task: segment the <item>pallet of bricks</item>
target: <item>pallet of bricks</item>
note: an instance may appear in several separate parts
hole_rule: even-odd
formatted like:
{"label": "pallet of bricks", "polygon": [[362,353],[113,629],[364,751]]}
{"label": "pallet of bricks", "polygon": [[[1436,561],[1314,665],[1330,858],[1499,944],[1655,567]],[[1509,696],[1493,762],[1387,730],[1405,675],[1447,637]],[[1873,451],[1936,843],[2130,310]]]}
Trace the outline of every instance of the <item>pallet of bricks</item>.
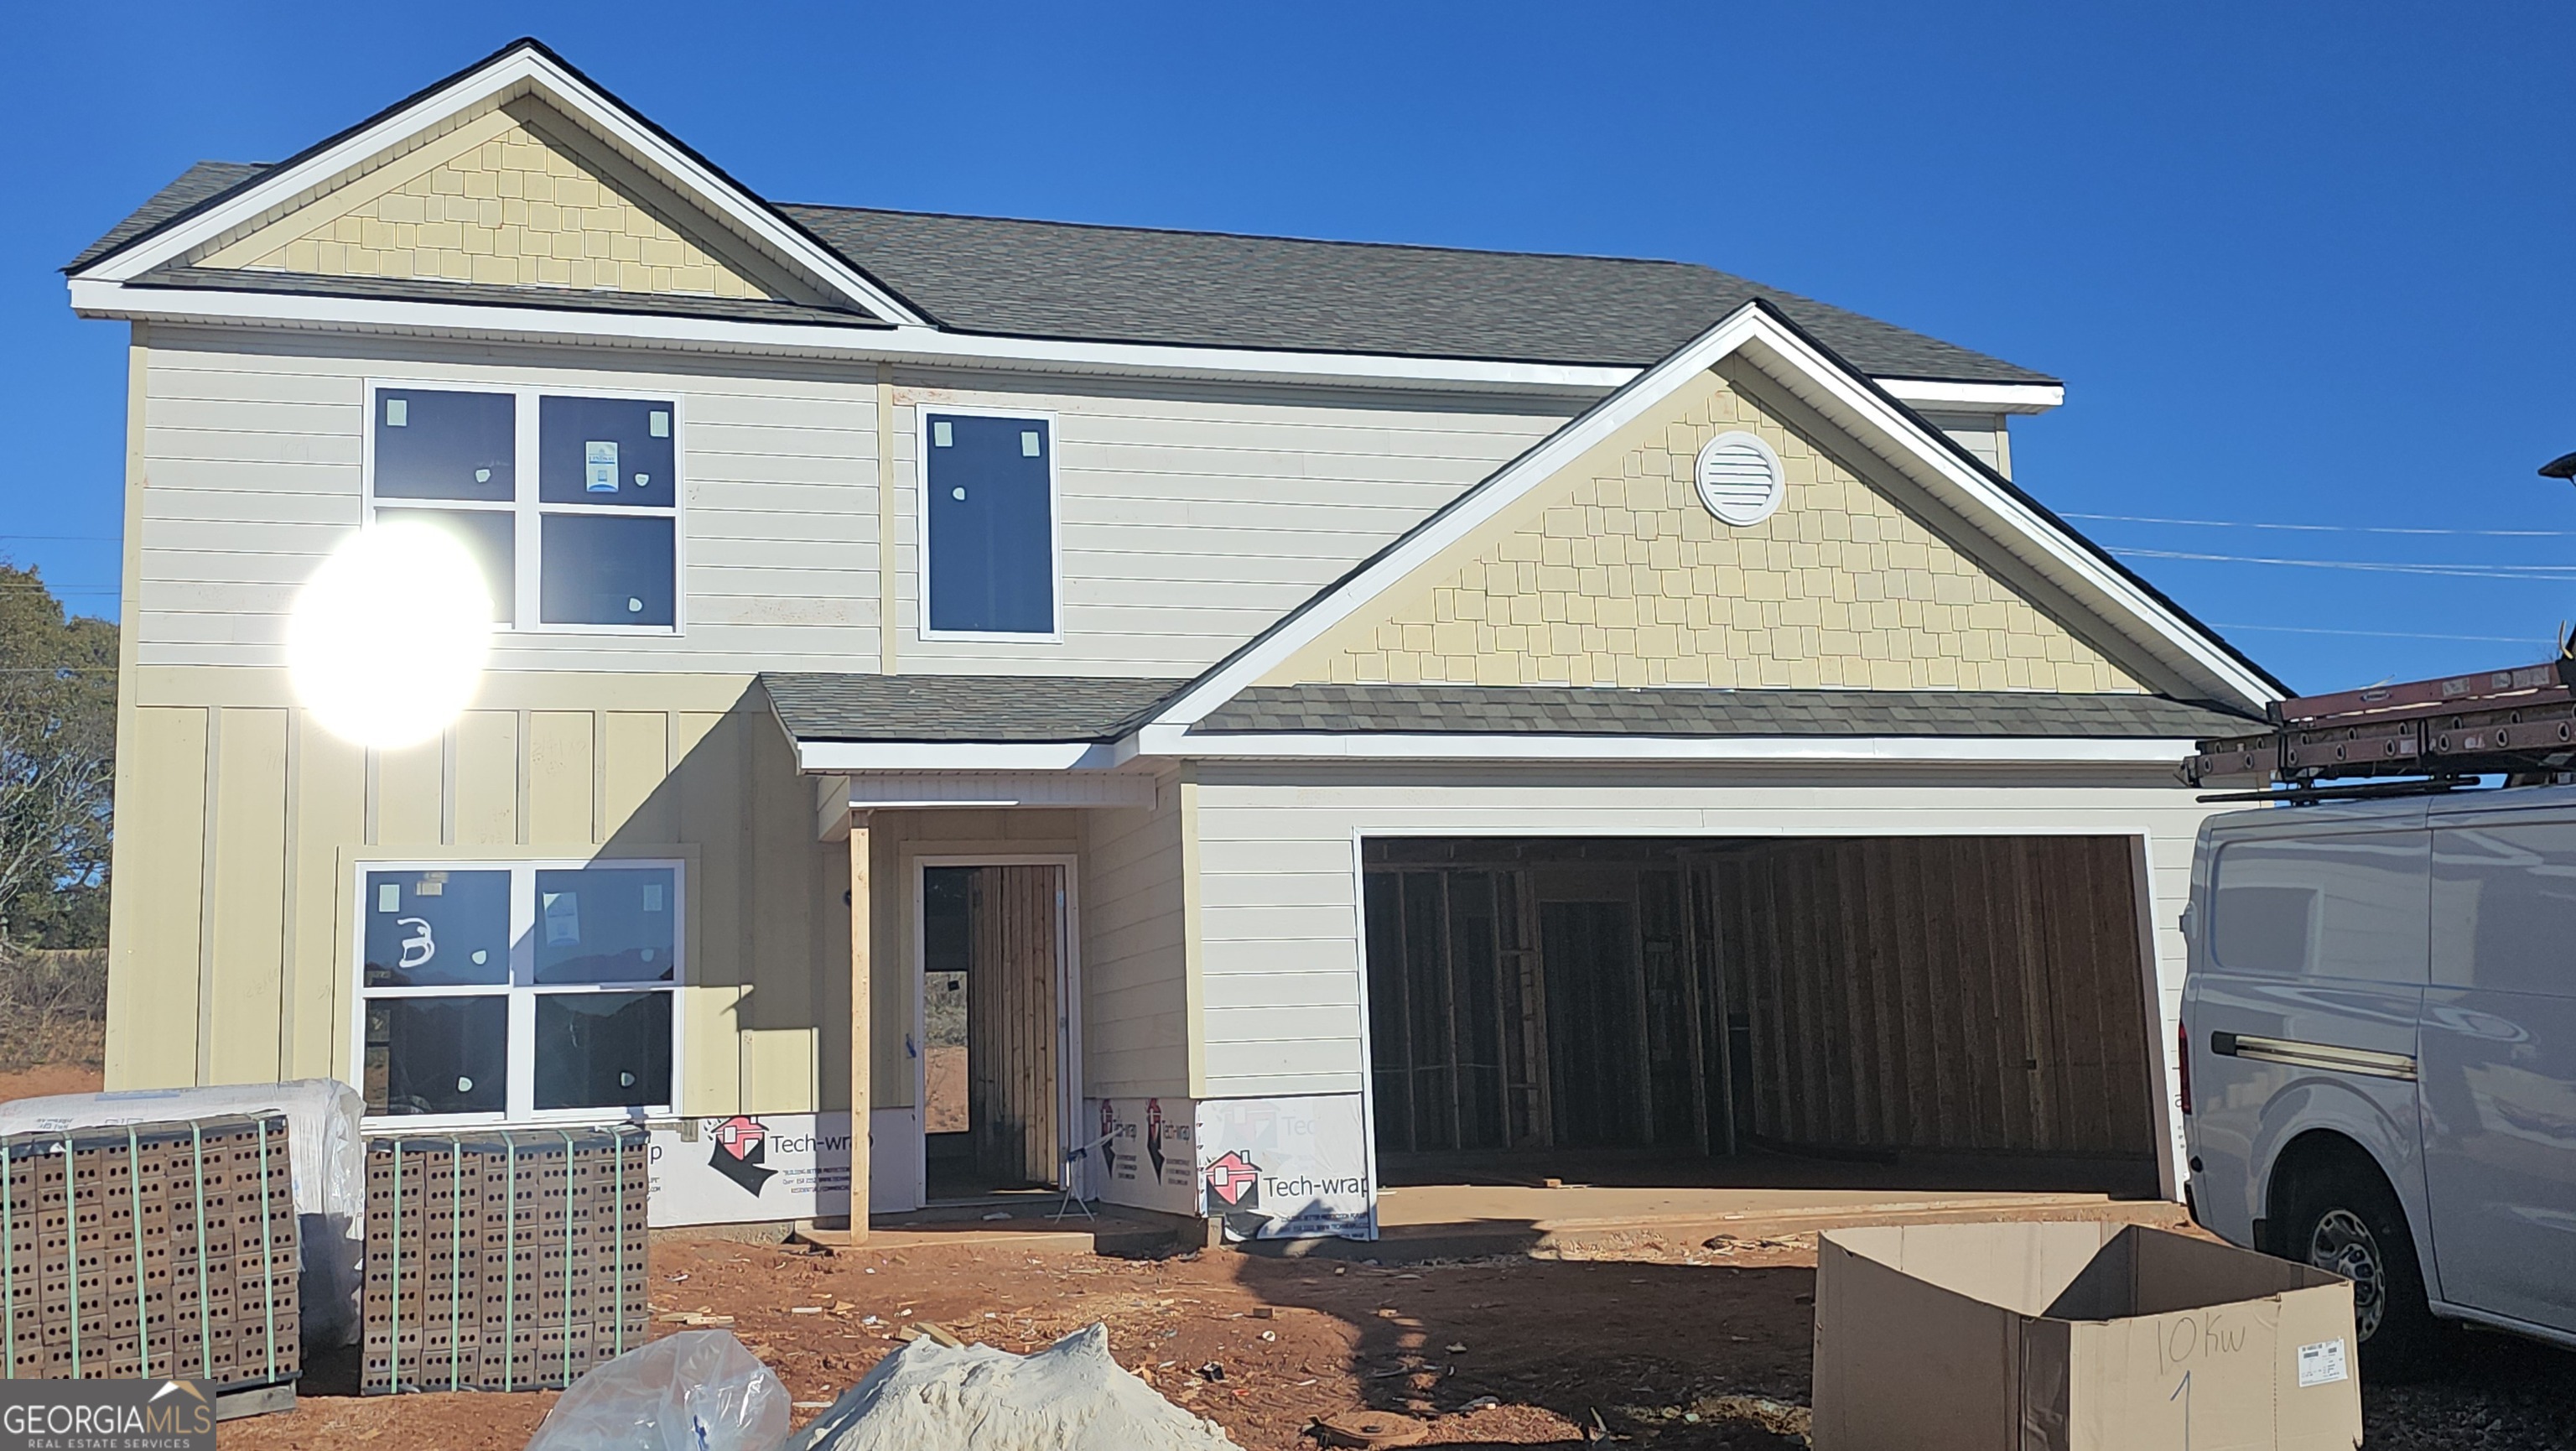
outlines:
{"label": "pallet of bricks", "polygon": [[11,1135],[0,1142],[0,1345],[10,1379],[177,1378],[202,1379],[219,1393],[292,1383],[300,1374],[300,1262],[286,1117],[274,1116],[218,1118]]}
{"label": "pallet of bricks", "polygon": [[368,1141],[362,1390],[367,1394],[454,1389],[505,1391],[560,1387],[646,1339],[648,1135],[638,1127],[377,1137]]}

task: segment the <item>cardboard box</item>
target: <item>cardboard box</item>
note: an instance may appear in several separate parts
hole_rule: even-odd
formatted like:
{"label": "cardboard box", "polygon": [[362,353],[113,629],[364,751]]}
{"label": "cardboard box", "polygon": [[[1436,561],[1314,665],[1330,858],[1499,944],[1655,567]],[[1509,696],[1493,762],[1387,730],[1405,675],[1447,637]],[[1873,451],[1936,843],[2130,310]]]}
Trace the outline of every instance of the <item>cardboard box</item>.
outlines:
{"label": "cardboard box", "polygon": [[2351,1285],[2333,1274],[2218,1243],[2132,1225],[2079,1222],[1885,1226],[1832,1231],[1820,1237],[1815,1318],[1812,1444],[1820,1451],[1869,1451],[1898,1445],[1922,1451],[2159,1451],[2186,1446],[2195,1451],[2352,1451],[2362,1436]]}

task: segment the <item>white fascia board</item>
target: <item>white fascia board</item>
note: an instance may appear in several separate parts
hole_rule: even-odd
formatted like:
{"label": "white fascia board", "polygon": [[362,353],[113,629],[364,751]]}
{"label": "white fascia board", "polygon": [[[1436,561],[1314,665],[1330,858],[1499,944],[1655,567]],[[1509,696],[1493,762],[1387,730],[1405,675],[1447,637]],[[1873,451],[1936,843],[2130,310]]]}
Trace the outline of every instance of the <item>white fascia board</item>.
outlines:
{"label": "white fascia board", "polygon": [[2197,748],[2193,740],[1999,737],[1679,737],[1518,734],[1262,733],[1192,734],[1174,732],[1145,740],[1150,753],[1202,758],[1636,762],[2171,765],[2189,756]]}
{"label": "white fascia board", "polygon": [[1035,772],[1103,769],[1116,765],[1120,759],[1113,747],[1090,743],[808,742],[797,743],[798,767],[801,774],[856,775],[873,772]]}
{"label": "white fascia board", "polygon": [[2062,384],[1965,382],[1903,378],[1879,378],[1874,380],[1890,395],[1916,408],[2011,414],[2040,414],[2063,405],[2065,391]]}
{"label": "white fascia board", "polygon": [[744,233],[835,292],[889,322],[924,326],[925,320],[811,238],[779,219],[768,209],[533,49],[520,49],[289,167],[267,174],[227,201],[85,269],[82,278],[127,281],[177,258],[321,182],[355,166],[443,118],[527,85],[686,194],[695,196]]}
{"label": "white fascia board", "polygon": [[72,306],[83,317],[216,326],[267,327],[346,332],[426,334],[474,339],[973,367],[1004,366],[1060,372],[1395,388],[1599,396],[1636,377],[1631,368],[1143,344],[1102,344],[950,333],[927,327],[841,327],[519,306],[492,306],[201,288],[137,287],[78,277],[69,283]]}
{"label": "white fascia board", "polygon": [[1935,432],[1817,352],[1802,339],[1766,319],[1746,341],[1756,349],[1752,360],[1799,396],[1866,441],[1873,435],[1886,445],[1881,454],[1959,513],[1966,521],[2034,565],[2108,621],[2132,623],[2123,633],[2151,649],[2163,645],[2169,663],[2232,694],[2236,704],[2259,710],[2281,693],[2118,569],[2071,537],[2060,525],[1962,460]]}
{"label": "white fascia board", "polygon": [[1091,771],[946,773],[894,772],[824,780],[841,783],[837,799],[845,810],[1067,807],[1151,808],[1156,802],[1157,778],[1141,771]]}

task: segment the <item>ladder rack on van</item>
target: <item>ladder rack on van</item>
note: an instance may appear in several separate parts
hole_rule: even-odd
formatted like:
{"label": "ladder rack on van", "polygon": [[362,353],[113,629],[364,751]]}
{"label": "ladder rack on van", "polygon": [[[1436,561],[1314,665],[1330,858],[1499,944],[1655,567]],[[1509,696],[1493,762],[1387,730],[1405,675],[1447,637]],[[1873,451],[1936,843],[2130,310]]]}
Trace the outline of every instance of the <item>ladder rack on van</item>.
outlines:
{"label": "ladder rack on van", "polygon": [[2201,741],[2180,774],[2191,786],[2218,782],[2281,783],[2304,788],[2332,779],[2417,777],[2458,779],[2489,774],[2525,774],[2576,769],[2576,658],[2564,657],[2549,663],[2279,701],[2269,708],[2274,728],[2254,734]]}

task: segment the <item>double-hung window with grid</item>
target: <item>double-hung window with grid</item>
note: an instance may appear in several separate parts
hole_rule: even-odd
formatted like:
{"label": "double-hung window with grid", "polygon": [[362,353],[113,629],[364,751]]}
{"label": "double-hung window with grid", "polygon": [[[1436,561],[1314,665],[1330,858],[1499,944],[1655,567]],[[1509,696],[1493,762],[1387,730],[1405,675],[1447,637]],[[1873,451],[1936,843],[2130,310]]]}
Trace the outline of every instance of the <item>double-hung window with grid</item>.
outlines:
{"label": "double-hung window with grid", "polygon": [[599,1119],[671,1112],[675,1099],[676,994],[686,979],[683,864],[672,860],[586,863],[370,864],[360,868],[360,1066],[368,1114],[467,1121]]}
{"label": "double-hung window with grid", "polygon": [[482,566],[498,626],[507,629],[557,628],[674,632],[680,624],[678,593],[679,424],[676,400],[567,394],[538,389],[482,390],[378,385],[370,393],[367,495],[372,522],[424,522],[452,533]]}

